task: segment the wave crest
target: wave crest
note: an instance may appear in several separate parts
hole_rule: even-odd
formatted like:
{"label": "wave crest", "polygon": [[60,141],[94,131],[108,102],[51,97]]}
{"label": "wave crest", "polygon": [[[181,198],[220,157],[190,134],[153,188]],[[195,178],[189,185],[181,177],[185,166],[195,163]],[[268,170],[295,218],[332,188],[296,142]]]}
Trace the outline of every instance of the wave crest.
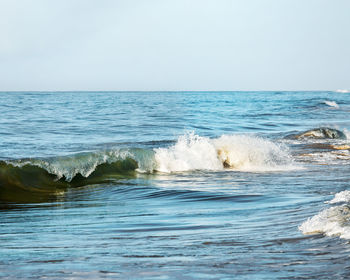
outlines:
{"label": "wave crest", "polygon": [[334,101],[325,100],[324,103],[325,104],[331,107],[338,108],[339,108],[339,105]]}
{"label": "wave crest", "polygon": [[335,206],[324,210],[320,212],[320,213],[305,221],[299,228],[304,234],[318,234],[316,233],[324,234],[328,236],[338,236],[345,239],[350,239],[350,226],[349,222],[350,218],[350,210],[349,206],[345,205]]}
{"label": "wave crest", "polygon": [[216,139],[202,137],[191,133],[179,137],[176,144],[167,148],[146,149],[127,148],[83,153],[59,157],[0,161],[0,201],[39,201],[45,196],[53,195],[59,190],[64,190],[69,187],[74,187],[107,182],[113,180],[131,176],[135,176],[135,172],[162,172],[166,173],[199,170],[221,171],[228,168],[232,170],[253,172],[287,170],[295,167],[286,147],[258,137],[243,135],[224,135]]}
{"label": "wave crest", "polygon": [[343,203],[342,205],[334,206],[329,208],[322,211],[316,215],[308,219],[299,226],[299,230],[303,232],[303,234],[323,234],[327,236],[338,236],[345,239],[350,239],[350,209],[349,205],[350,199],[350,191],[343,191],[334,195],[336,196],[330,201],[328,203],[332,204]]}
{"label": "wave crest", "polygon": [[192,133],[180,137],[174,146],[167,148],[161,148],[155,149],[156,170],[167,173],[174,172],[196,170],[222,170],[225,168],[229,168],[233,170],[254,172],[261,171],[273,171],[293,169],[296,168],[286,146],[276,144],[266,139],[253,136],[243,135],[224,135],[216,139],[212,139],[205,137],[201,137]]}
{"label": "wave crest", "polygon": [[86,178],[90,176],[94,172],[98,166],[106,163],[108,164],[119,161],[123,161],[127,158],[133,158],[133,155],[127,150],[112,150],[110,151],[105,151],[75,154],[71,156],[56,157],[44,159],[27,159],[15,161],[7,161],[7,163],[12,165],[16,167],[22,167],[28,165],[36,166],[44,169],[51,174],[56,175],[57,179],[58,180],[63,178],[65,181],[69,182],[73,180],[78,174]]}

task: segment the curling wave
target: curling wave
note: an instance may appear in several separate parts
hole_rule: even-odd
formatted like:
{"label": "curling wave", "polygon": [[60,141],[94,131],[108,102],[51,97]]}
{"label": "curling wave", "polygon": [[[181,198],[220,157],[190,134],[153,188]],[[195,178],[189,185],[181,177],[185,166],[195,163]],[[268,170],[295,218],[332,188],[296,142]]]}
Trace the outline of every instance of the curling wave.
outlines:
{"label": "curling wave", "polygon": [[84,153],[60,157],[0,161],[0,200],[16,200],[20,197],[30,197],[33,193],[48,194],[54,193],[58,190],[63,190],[67,188],[105,182],[127,176],[133,176],[135,172],[146,173],[160,172],[167,173],[200,170],[221,171],[225,169],[254,172],[271,171],[282,171],[296,168],[286,146],[280,145],[259,137],[243,135],[224,135],[216,139],[203,137],[190,133],[180,137],[174,145],[166,148],[145,149],[137,148],[130,148]]}

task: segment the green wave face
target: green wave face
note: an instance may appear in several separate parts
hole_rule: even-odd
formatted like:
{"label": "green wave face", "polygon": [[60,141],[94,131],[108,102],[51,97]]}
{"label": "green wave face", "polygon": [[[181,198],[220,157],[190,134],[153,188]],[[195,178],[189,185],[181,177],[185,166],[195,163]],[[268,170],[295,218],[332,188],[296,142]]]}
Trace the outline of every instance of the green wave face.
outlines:
{"label": "green wave face", "polygon": [[0,161],[0,202],[13,202],[20,203],[49,201],[54,198],[59,194],[71,187],[78,187],[93,184],[102,183],[127,177],[134,176],[135,171],[139,166],[136,156],[132,155],[135,158],[125,155],[112,157],[100,152],[101,153],[90,153],[72,156],[47,159],[38,159],[10,161]]}

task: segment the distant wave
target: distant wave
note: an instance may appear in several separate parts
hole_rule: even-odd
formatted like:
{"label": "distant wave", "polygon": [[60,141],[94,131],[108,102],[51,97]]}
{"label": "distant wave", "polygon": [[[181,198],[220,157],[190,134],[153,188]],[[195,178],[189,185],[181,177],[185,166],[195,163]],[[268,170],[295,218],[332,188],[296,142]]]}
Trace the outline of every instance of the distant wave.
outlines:
{"label": "distant wave", "polygon": [[324,210],[319,213],[311,218],[305,221],[299,228],[304,234],[323,234],[329,236],[338,236],[345,239],[350,239],[350,204],[349,206],[350,198],[350,191],[342,191],[344,192],[337,193],[334,198],[327,203],[333,204],[337,204],[341,203],[341,205],[334,206]]}
{"label": "distant wave", "polygon": [[349,93],[350,91],[350,90],[344,89],[339,89],[334,92],[343,93]]}
{"label": "distant wave", "polygon": [[219,138],[213,139],[203,137],[190,133],[180,137],[174,145],[166,148],[157,148],[152,150],[137,148],[127,148],[92,152],[60,157],[25,159],[0,161],[0,200],[24,200],[35,193],[42,195],[50,195],[67,188],[105,182],[127,176],[134,176],[135,172],[148,173],[160,172],[167,173],[201,170],[220,171],[227,169],[239,171],[257,172],[276,171],[282,171],[297,168],[286,147],[258,137],[242,135],[224,135]]}
{"label": "distant wave", "polygon": [[331,101],[325,100],[324,103],[325,104],[331,107],[338,108],[339,108],[339,106],[335,101]]}

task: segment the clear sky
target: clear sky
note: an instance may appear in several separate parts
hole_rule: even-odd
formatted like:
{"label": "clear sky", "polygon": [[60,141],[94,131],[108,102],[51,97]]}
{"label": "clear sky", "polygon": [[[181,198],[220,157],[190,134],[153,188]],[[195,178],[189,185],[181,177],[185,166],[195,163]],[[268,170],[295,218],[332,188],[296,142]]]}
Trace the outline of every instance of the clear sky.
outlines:
{"label": "clear sky", "polygon": [[350,88],[350,0],[93,0],[0,0],[0,90],[197,90],[330,90]]}

